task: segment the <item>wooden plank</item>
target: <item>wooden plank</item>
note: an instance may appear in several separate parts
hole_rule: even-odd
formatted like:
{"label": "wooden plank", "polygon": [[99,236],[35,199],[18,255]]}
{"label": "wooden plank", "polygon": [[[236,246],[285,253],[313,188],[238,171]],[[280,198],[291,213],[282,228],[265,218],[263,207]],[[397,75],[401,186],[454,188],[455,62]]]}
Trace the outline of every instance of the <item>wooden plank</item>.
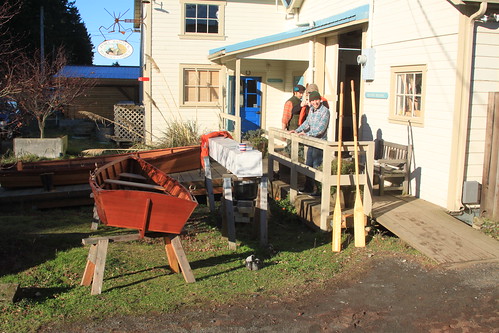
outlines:
{"label": "wooden plank", "polygon": [[95,265],[97,249],[97,245],[96,244],[92,244],[89,250],[89,252],[86,265],[80,285],[85,286],[90,286],[92,282],[95,269]]}
{"label": "wooden plank", "polygon": [[177,235],[172,235],[171,242],[172,246],[180,267],[185,280],[187,283],[191,283],[195,282],[195,278],[192,272],[191,268],[181,244],[180,237]]}
{"label": "wooden plank", "polygon": [[226,217],[228,240],[230,250],[236,250],[236,236],[234,216],[233,206],[232,187],[232,176],[226,174],[223,178],[224,183],[223,184],[224,195],[225,211],[224,213]]}
{"label": "wooden plank", "polygon": [[11,304],[15,302],[17,298],[20,289],[19,288],[19,284],[15,283],[0,283],[0,304],[5,304],[9,303]]}
{"label": "wooden plank", "polygon": [[391,197],[385,196],[377,201],[373,210],[373,214],[377,221],[410,245],[429,257],[440,263],[447,263],[499,259],[499,242],[466,225],[446,213],[442,208],[420,199],[401,197]]}
{"label": "wooden plank", "polygon": [[215,210],[215,202],[214,198],[213,187],[211,169],[210,160],[208,156],[204,156],[205,174],[205,185],[207,193],[207,199],[210,211],[210,212],[214,212]]}
{"label": "wooden plank", "polygon": [[140,183],[133,182],[120,180],[112,179],[105,179],[104,182],[110,184],[126,186],[133,187],[148,189],[161,191],[165,191],[165,188],[161,186],[157,185]]}
{"label": "wooden plank", "polygon": [[486,134],[486,139],[484,153],[484,160],[482,180],[481,209],[485,217],[488,217],[494,220],[499,220],[499,190],[498,186],[499,182],[499,153],[497,149],[499,142],[499,119],[498,115],[499,111],[499,93],[490,91],[488,100]]}
{"label": "wooden plank", "polygon": [[146,177],[143,176],[138,174],[130,173],[120,173],[119,175],[120,177],[129,178],[140,180],[146,180]]}
{"label": "wooden plank", "polygon": [[112,236],[94,237],[82,239],[82,244],[85,245],[96,244],[101,240],[107,240],[112,242],[131,241],[137,240],[141,239],[140,234],[136,233],[132,234],[116,235]]}
{"label": "wooden plank", "polygon": [[179,263],[175,254],[175,252],[173,246],[171,242],[171,238],[170,236],[167,236],[163,237],[168,262],[171,270],[175,273],[180,273],[180,268]]}
{"label": "wooden plank", "polygon": [[91,292],[91,295],[96,295],[101,294],[106,260],[108,245],[109,241],[106,239],[102,239],[98,241],[97,250],[95,264],[95,268]]}
{"label": "wooden plank", "polygon": [[258,215],[260,240],[260,246],[266,246],[268,242],[268,224],[267,220],[268,202],[268,178],[264,176],[261,179],[259,186],[259,191],[257,200],[256,204],[257,210],[256,214]]}

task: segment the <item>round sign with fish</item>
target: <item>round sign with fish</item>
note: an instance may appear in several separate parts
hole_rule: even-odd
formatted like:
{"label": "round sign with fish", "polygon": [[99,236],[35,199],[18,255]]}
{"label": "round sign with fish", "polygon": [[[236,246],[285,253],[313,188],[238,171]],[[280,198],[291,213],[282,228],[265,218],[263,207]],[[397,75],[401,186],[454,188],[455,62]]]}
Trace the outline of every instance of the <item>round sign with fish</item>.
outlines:
{"label": "round sign with fish", "polygon": [[106,58],[113,59],[123,59],[129,57],[133,52],[133,48],[128,42],[121,40],[107,40],[98,45],[98,50],[99,54]]}

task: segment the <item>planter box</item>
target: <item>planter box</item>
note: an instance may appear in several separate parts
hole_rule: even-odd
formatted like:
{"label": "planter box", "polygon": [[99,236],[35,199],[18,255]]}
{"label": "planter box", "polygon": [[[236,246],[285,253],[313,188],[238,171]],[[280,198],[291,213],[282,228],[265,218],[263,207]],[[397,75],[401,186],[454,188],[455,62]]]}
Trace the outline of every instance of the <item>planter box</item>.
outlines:
{"label": "planter box", "polygon": [[23,155],[36,155],[41,157],[52,158],[56,158],[61,157],[65,154],[68,144],[68,136],[64,136],[59,138],[14,138],[13,143],[14,152],[16,157],[19,157]]}

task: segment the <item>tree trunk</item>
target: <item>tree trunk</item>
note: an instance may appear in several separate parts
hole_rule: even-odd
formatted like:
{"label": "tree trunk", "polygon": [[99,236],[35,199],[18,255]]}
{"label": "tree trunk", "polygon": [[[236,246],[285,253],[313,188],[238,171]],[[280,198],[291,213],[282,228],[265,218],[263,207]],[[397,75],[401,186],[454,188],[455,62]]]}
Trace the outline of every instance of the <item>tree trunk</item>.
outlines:
{"label": "tree trunk", "polygon": [[38,126],[40,133],[40,138],[42,138],[42,140],[45,136],[44,132],[45,126],[45,118],[40,118],[42,119],[38,119]]}

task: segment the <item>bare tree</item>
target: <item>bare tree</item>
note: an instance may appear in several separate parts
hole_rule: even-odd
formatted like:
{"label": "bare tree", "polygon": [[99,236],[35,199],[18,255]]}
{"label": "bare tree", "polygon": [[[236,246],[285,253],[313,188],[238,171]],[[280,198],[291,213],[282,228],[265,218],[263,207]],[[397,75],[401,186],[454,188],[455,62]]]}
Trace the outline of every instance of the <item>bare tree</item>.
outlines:
{"label": "bare tree", "polygon": [[23,66],[17,66],[14,74],[18,80],[19,88],[14,97],[21,109],[36,119],[40,133],[40,137],[44,139],[46,119],[57,111],[62,111],[67,106],[72,105],[77,97],[81,96],[90,88],[95,84],[95,80],[82,78],[64,74],[60,71],[65,67],[67,60],[63,48],[59,48],[54,54],[50,54],[44,59],[41,60],[37,52],[31,57],[25,54],[20,56],[20,62]]}
{"label": "bare tree", "polygon": [[15,68],[19,65],[18,56],[17,56],[20,52],[19,48],[16,46],[15,41],[16,36],[12,35],[12,34],[8,27],[8,23],[18,14],[19,14],[22,3],[20,0],[13,0],[11,1],[7,1],[0,5],[0,86],[0,98],[5,98],[12,94],[17,92],[16,82],[17,82],[13,75],[16,69]]}

